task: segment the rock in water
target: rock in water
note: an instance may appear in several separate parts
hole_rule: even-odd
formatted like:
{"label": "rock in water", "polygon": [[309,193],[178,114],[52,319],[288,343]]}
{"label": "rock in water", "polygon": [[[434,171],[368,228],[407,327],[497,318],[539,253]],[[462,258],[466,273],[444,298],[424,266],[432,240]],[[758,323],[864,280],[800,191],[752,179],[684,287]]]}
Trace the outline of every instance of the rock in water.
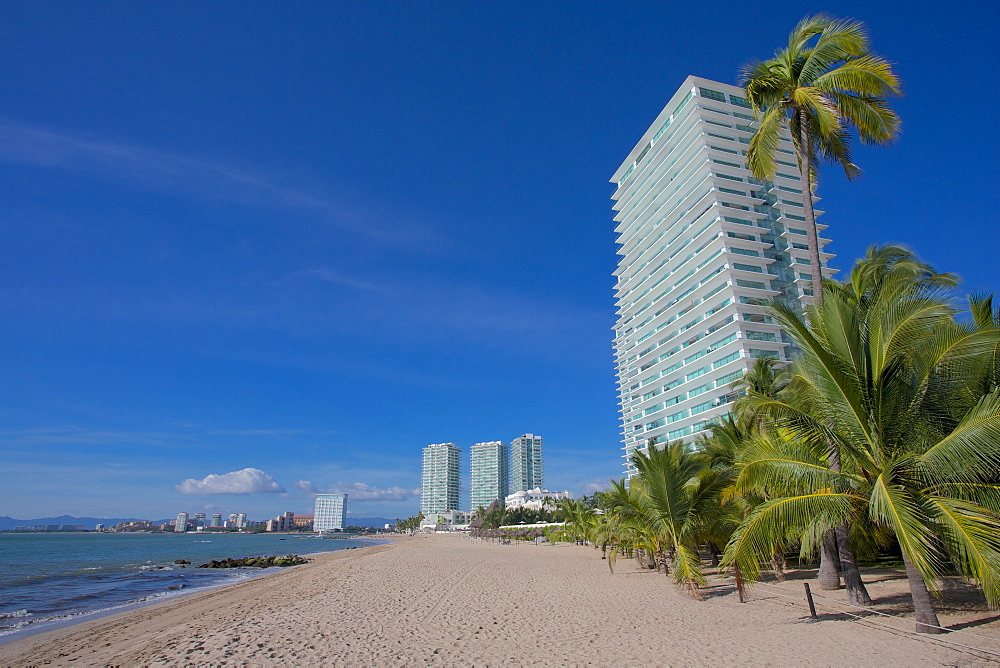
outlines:
{"label": "rock in water", "polygon": [[247,557],[238,559],[228,558],[224,560],[213,560],[205,564],[201,564],[198,568],[229,568],[252,567],[266,568],[269,567],[285,567],[304,564],[310,561],[297,555],[273,556]]}

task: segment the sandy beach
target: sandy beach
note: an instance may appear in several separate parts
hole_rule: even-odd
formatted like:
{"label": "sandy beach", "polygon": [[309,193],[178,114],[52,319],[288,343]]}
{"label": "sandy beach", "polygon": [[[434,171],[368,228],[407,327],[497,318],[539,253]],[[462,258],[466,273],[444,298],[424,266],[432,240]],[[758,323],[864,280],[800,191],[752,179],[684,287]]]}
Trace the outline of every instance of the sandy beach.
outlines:
{"label": "sandy beach", "polygon": [[[632,560],[620,559],[613,575],[597,550],[571,545],[498,545],[457,536],[434,535],[401,538],[396,544],[318,555],[312,563],[272,575],[0,645],[0,665],[51,665],[487,665],[510,664],[571,665],[984,665],[1000,658],[952,645],[956,642],[1000,652],[1000,614],[959,610],[941,615],[946,625],[968,620],[971,636],[949,635],[947,640],[912,635],[910,623],[885,618],[853,619],[833,614],[832,602],[820,599],[821,621],[810,621],[799,581],[786,582],[783,589],[756,587],[745,604],[739,604],[731,581],[713,577],[703,603],[681,594],[663,575],[639,569]],[[869,589],[877,600],[905,590],[905,582],[889,577],[873,582]]]}

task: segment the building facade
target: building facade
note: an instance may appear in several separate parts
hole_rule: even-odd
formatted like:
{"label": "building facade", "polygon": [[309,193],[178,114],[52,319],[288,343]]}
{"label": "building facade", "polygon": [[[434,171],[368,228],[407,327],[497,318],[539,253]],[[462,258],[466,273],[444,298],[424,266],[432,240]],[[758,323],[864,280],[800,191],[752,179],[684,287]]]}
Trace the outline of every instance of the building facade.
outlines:
{"label": "building facade", "polygon": [[478,443],[471,447],[471,509],[475,510],[481,507],[486,508],[494,501],[501,501],[509,494],[509,478],[510,470],[508,452],[508,446],[500,441]]}
{"label": "building facade", "polygon": [[286,511],[285,513],[267,521],[265,529],[268,532],[288,532],[294,530],[294,513],[290,511]]}
{"label": "building facade", "polygon": [[517,491],[505,498],[505,506],[508,510],[518,508],[528,508],[538,510],[556,510],[558,500],[567,499],[573,499],[571,491],[551,491],[539,488]]}
{"label": "building facade", "polygon": [[342,531],[346,523],[346,512],[347,494],[318,494],[315,500],[313,523],[313,529],[318,532],[329,531]]}
{"label": "building facade", "polygon": [[544,487],[542,437],[532,434],[525,434],[511,441],[511,470],[510,491],[515,492]]}
{"label": "building facade", "polygon": [[[742,88],[689,76],[612,177],[619,264],[616,273],[617,321],[614,338],[626,475],[635,474],[630,462],[634,449],[678,439],[693,440],[714,419],[728,412],[735,395],[731,385],[761,356],[788,362],[791,353],[789,339],[760,306],[771,299],[797,307],[812,294],[801,181],[794,146],[786,135],[779,141],[777,174],[772,183],[756,180],[745,166],[746,149],[756,126]],[[825,277],[833,274],[825,267],[832,254],[821,253]]]}
{"label": "building facade", "polygon": [[174,523],[174,532],[187,532],[187,527],[189,515],[185,512],[180,512],[177,516]]}
{"label": "building facade", "polygon": [[421,512],[426,516],[459,509],[460,475],[460,449],[452,443],[430,444],[423,449]]}

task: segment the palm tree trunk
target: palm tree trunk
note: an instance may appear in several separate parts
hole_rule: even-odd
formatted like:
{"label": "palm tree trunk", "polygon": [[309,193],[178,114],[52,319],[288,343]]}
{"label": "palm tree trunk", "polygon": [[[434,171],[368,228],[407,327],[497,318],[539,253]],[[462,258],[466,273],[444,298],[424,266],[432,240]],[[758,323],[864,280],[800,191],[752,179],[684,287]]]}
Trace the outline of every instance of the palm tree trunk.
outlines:
{"label": "palm tree trunk", "polygon": [[937,634],[942,632],[938,618],[929,592],[922,576],[907,556],[904,550],[902,554],[914,608],[917,633]]}
{"label": "palm tree trunk", "polygon": [[776,550],[772,556],[771,561],[771,568],[774,574],[776,581],[780,582],[784,582],[786,578],[784,570],[785,558],[782,550]]}
{"label": "palm tree trunk", "polygon": [[828,590],[835,590],[840,588],[841,584],[840,576],[838,567],[839,559],[834,531],[829,531],[824,537],[821,546],[821,555],[820,566],[818,576],[818,583],[821,589]]}
{"label": "palm tree trunk", "polygon": [[872,601],[861,578],[852,549],[849,543],[849,525],[845,524],[835,529],[841,567],[849,602],[853,605],[864,607],[871,605]]}
{"label": "palm tree trunk", "polygon": [[812,278],[812,287],[815,305],[820,308],[823,302],[822,279],[822,269],[817,229],[813,204],[811,154],[810,137],[808,129],[808,116],[804,109],[799,111],[800,135],[800,171],[803,187],[803,206],[806,223],[807,240],[809,248],[808,253]]}

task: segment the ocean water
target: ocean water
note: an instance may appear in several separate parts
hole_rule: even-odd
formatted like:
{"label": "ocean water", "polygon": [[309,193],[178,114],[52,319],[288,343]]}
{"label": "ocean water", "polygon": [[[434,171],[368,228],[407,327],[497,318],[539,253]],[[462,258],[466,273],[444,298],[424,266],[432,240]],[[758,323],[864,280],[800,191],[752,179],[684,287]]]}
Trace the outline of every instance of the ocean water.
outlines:
{"label": "ocean water", "polygon": [[[0,644],[24,635],[75,622],[97,615],[271,572],[277,569],[198,569],[198,565],[211,560],[264,555],[313,554],[378,544],[386,541],[366,538],[327,539],[273,534],[215,534],[199,533],[169,534],[27,533],[0,533]],[[191,561],[190,565],[182,566],[172,563],[179,559]]]}

